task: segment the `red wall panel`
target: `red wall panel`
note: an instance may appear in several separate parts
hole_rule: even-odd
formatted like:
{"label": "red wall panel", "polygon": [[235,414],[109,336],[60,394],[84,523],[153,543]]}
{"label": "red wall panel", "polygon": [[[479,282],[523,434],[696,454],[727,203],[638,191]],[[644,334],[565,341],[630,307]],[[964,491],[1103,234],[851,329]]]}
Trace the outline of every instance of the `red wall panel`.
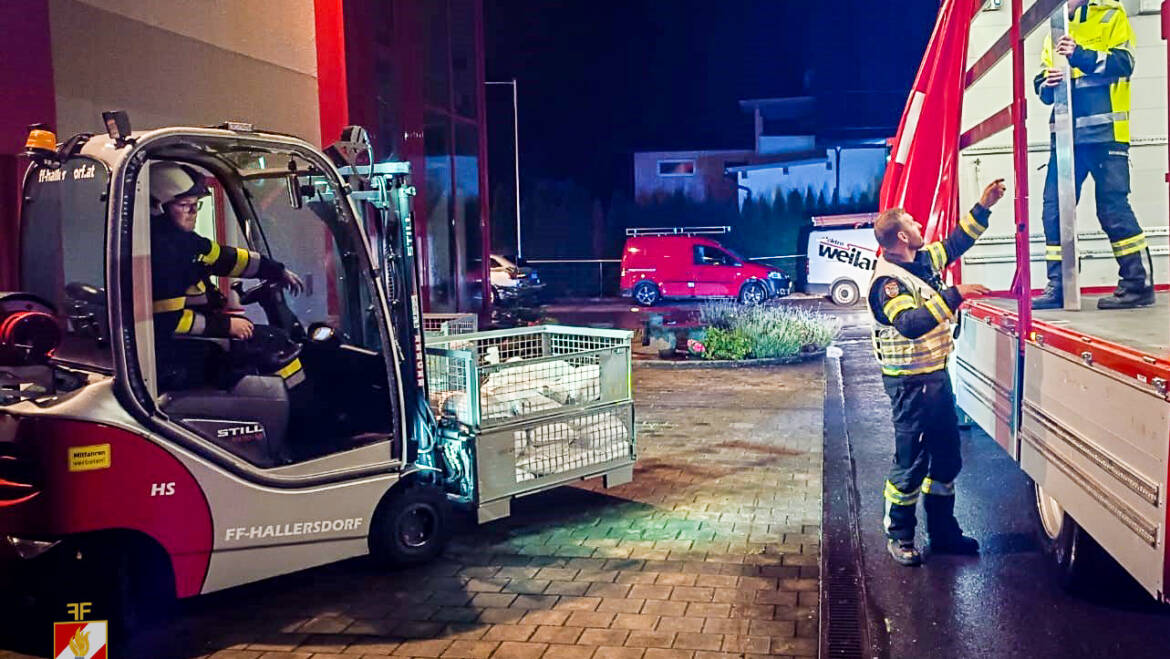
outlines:
{"label": "red wall panel", "polygon": [[0,106],[0,291],[15,287],[16,241],[20,177],[25,167],[15,155],[22,149],[29,124],[43,122],[52,126],[55,122],[55,95],[52,64],[50,27],[47,0],[20,0],[0,3],[0,34],[5,35],[0,47],[0,99],[4,99]]}

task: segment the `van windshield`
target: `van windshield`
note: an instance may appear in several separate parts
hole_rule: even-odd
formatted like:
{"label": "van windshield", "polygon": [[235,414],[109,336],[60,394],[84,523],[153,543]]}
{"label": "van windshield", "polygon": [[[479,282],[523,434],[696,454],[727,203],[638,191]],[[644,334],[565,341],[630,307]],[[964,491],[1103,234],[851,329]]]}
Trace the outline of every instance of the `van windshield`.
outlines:
{"label": "van windshield", "polygon": [[746,259],[741,255],[735,251],[725,246],[721,248],[729,255],[739,263],[747,263],[749,259]]}
{"label": "van windshield", "polygon": [[112,362],[110,350],[105,285],[106,210],[109,173],[103,163],[89,158],[79,157],[68,160],[56,169],[33,164],[26,175],[20,225],[20,290],[39,296],[54,307],[64,332],[62,344],[53,354],[56,360],[103,371],[110,371]]}

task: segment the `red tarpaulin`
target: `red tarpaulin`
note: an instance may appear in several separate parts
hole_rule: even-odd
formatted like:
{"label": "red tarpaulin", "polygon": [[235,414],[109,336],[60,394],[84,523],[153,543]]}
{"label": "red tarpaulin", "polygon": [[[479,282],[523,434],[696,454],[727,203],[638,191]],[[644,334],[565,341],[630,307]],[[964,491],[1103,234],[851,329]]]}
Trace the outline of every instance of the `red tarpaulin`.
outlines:
{"label": "red tarpaulin", "polygon": [[957,160],[960,131],[966,60],[970,22],[983,0],[944,0],[933,32],[902,117],[880,192],[879,209],[903,207],[925,227],[924,236],[928,241],[937,240],[953,227],[958,218]]}

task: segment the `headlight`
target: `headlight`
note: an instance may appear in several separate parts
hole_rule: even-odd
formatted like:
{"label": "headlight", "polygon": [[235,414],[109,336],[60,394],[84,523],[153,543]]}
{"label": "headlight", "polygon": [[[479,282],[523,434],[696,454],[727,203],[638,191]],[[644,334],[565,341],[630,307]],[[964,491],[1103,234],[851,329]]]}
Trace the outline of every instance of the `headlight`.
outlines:
{"label": "headlight", "polygon": [[768,278],[773,279],[785,279],[786,277],[783,272],[777,271],[772,271],[768,273]]}

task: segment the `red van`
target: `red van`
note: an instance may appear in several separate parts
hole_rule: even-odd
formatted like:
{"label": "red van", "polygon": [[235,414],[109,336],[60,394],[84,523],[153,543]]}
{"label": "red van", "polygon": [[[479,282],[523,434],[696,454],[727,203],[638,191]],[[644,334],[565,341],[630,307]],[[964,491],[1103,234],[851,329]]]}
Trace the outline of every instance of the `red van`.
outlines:
{"label": "red van", "polygon": [[640,305],[651,306],[664,298],[690,299],[733,298],[744,304],[757,304],[771,298],[785,296],[792,292],[792,283],[789,277],[779,269],[750,262],[712,239],[693,235],[635,235],[627,239],[622,253],[620,291],[622,297],[631,297]]}

